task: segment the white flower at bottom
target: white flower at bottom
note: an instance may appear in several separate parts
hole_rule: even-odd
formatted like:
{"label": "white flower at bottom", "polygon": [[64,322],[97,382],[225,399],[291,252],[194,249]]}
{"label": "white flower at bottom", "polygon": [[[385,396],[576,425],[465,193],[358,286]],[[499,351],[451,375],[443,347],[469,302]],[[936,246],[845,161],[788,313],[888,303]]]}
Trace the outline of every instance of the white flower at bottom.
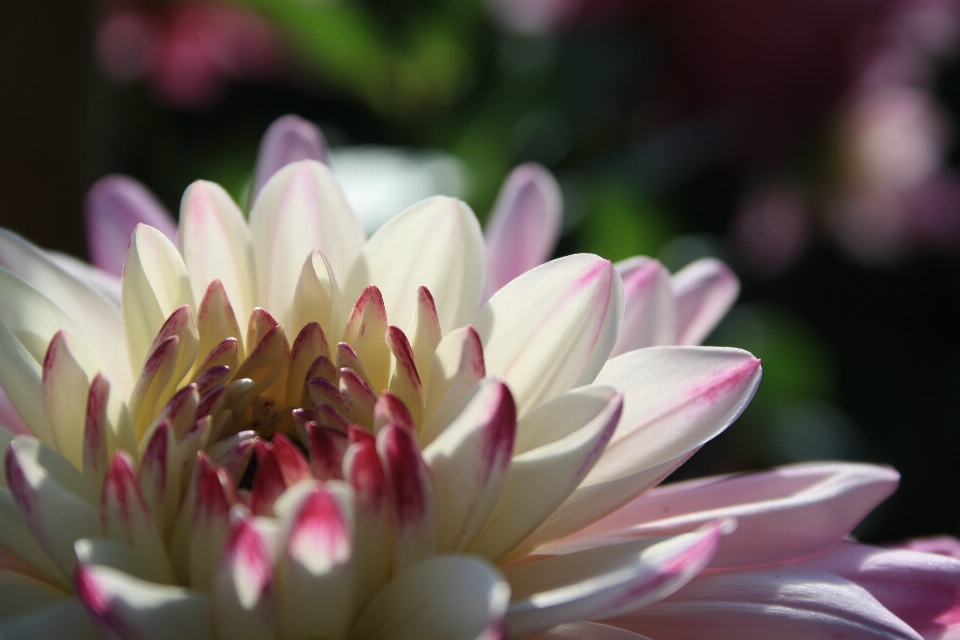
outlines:
{"label": "white flower at bottom", "polygon": [[460,201],[437,197],[412,206],[366,241],[327,167],[305,160],[279,170],[261,189],[247,221],[222,188],[195,182],[183,197],[178,249],[160,231],[142,225],[133,233],[122,277],[122,310],[12,233],[0,236],[0,330],[0,383],[24,424],[20,436],[8,431],[0,521],[2,637],[220,638],[491,638],[540,632],[559,624],[624,615],[676,591],[708,563],[729,523],[720,521],[665,539],[635,540],[548,558],[528,554],[590,525],[655,485],[740,414],[760,381],[759,361],[743,350],[691,347],[658,347],[626,352],[608,362],[623,323],[624,289],[616,267],[593,255],[568,256],[531,269],[504,286],[478,311],[485,271],[483,238],[472,212]]}

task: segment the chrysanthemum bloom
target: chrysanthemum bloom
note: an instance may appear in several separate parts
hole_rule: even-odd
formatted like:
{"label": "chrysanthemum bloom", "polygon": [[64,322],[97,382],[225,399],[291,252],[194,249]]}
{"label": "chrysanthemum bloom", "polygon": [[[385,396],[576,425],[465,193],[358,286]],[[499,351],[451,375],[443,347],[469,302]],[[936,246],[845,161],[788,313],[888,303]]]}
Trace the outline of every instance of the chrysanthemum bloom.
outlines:
{"label": "chrysanthemum bloom", "polygon": [[675,536],[630,539],[546,556],[542,550],[625,508],[736,418],[759,383],[759,361],[741,350],[688,347],[641,348],[607,360],[622,341],[623,311],[660,299],[675,342],[716,312],[717,271],[707,263],[656,298],[665,274],[656,263],[625,265],[623,280],[612,264],[593,255],[572,256],[537,266],[507,283],[478,310],[485,278],[484,240],[469,208],[454,199],[432,198],[402,213],[367,241],[324,164],[303,159],[279,169],[256,190],[248,222],[221,187],[199,181],[186,190],[176,246],[153,226],[136,226],[124,261],[119,309],[110,302],[109,280],[83,281],[80,264],[49,256],[10,233],[1,236],[0,380],[11,405],[0,529],[3,638],[490,638],[537,633],[565,623],[623,617],[678,590],[709,563],[732,521],[710,519]]}

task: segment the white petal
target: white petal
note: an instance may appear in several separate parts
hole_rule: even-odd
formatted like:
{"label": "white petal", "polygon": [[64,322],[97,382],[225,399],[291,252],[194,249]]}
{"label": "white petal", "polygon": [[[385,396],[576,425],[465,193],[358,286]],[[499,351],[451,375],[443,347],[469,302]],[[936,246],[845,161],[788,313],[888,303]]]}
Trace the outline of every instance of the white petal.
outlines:
{"label": "white petal", "polygon": [[675,304],[668,271],[658,261],[644,257],[636,257],[616,264],[624,285],[624,323],[611,356],[611,358],[636,349],[654,346],[674,344],[676,339]]}
{"label": "white petal", "polygon": [[0,546],[15,557],[20,559],[56,584],[65,587],[69,587],[68,577],[59,570],[45,550],[40,546],[22,515],[11,494],[7,489],[0,489]]}
{"label": "white petal", "polygon": [[209,598],[204,594],[180,587],[161,585],[139,579],[111,567],[80,564],[77,569],[74,581],[77,595],[97,628],[112,639],[121,640],[213,640]]}
{"label": "white petal", "polygon": [[319,250],[313,250],[305,260],[296,287],[293,301],[292,324],[289,328],[291,335],[297,335],[302,328],[311,322],[318,322],[329,339],[335,343],[342,334],[347,313],[343,308],[342,293],[329,263]]}
{"label": "white petal", "polygon": [[434,354],[429,387],[426,394],[426,405],[424,413],[424,422],[419,435],[421,444],[427,445],[442,432],[459,412],[486,374],[485,370],[483,348],[479,337],[473,327],[467,326],[453,331],[443,338],[438,345]]}
{"label": "white petal", "polygon": [[217,565],[213,593],[213,614],[217,637],[238,640],[269,640],[276,637],[273,627],[273,566],[268,544],[247,515],[238,515],[235,519]]}
{"label": "white petal", "polygon": [[7,618],[40,609],[64,600],[69,595],[65,591],[55,588],[49,584],[28,576],[11,571],[0,569],[0,619]]}
{"label": "white petal", "polygon": [[131,370],[135,376],[139,374],[155,338],[169,316],[177,309],[185,305],[193,309],[195,305],[186,268],[176,248],[162,233],[151,227],[139,224],[131,239],[122,279],[122,308]]}
{"label": "white petal", "polygon": [[739,280],[729,267],[722,262],[712,258],[704,258],[691,263],[672,276],[671,284],[676,302],[676,315],[677,321],[676,344],[685,345],[698,345],[705,339],[724,316],[736,300],[740,290]]}
{"label": "white petal", "polygon": [[485,263],[483,240],[479,225],[473,213],[466,204],[453,198],[437,196],[423,201],[407,209],[380,228],[368,241],[345,286],[347,300],[354,300],[369,283],[381,289],[390,322],[400,325],[408,323],[416,304],[418,287],[425,286],[434,294],[440,326],[444,333],[466,324],[478,307],[482,292]]}
{"label": "white petal", "polygon": [[623,292],[621,278],[610,262],[593,255],[578,254],[551,261],[522,275],[500,290],[478,313],[472,322],[483,343],[487,374],[501,376],[510,387],[516,401],[520,418],[546,400],[575,387],[592,382],[614,346],[623,316]]}
{"label": "white petal", "polygon": [[832,637],[853,640],[920,640],[920,635],[886,609],[864,589],[844,579],[825,572],[787,565],[752,571],[740,571],[700,577],[667,600],[609,622],[634,631],[672,640],[768,640],[773,637],[794,640],[819,640]]}
{"label": "white petal", "polygon": [[438,517],[438,549],[441,553],[465,551],[480,531],[497,502],[506,479],[512,453],[516,426],[515,406],[506,385],[499,381],[491,380],[484,385],[454,422],[424,450],[424,458],[431,472],[436,493]]}
{"label": "white petal", "polygon": [[61,330],[52,338],[43,363],[42,394],[44,413],[58,451],[77,468],[83,468],[83,441],[87,400],[89,391],[89,379],[74,354],[79,351],[76,338]]}
{"label": "white petal", "polygon": [[666,539],[643,541],[596,549],[519,564],[504,570],[513,591],[513,598],[506,619],[508,633],[515,636],[547,629],[558,624],[586,619],[603,619],[633,611],[670,595],[698,574],[712,558],[725,528],[732,523],[712,524],[696,532]]}
{"label": "white petal", "polygon": [[432,558],[409,568],[378,593],[361,615],[350,633],[351,640],[363,640],[375,638],[379,640],[422,640],[481,639],[501,637],[503,616],[509,600],[510,588],[494,567],[479,559],[455,556],[443,556]]}
{"label": "white petal", "polygon": [[51,445],[55,445],[52,433],[44,415],[42,397],[42,374],[40,365],[23,346],[5,324],[0,320],[0,362],[5,363],[0,369],[0,383],[6,396],[31,433],[45,443]]}
{"label": "white petal", "polygon": [[241,211],[223,188],[213,182],[197,181],[187,188],[182,199],[180,217],[180,241],[195,300],[201,300],[209,284],[216,279],[220,280],[238,317],[242,319],[248,318],[255,304],[256,283],[249,229]]}
{"label": "white petal", "polygon": [[364,238],[362,227],[347,203],[330,170],[319,162],[305,160],[288,165],[273,175],[263,188],[252,207],[249,220],[258,282],[257,304],[268,309],[284,323],[290,322],[295,288],[304,262],[314,249],[319,249],[328,260],[338,280],[343,280],[362,249]]}
{"label": "white petal", "polygon": [[103,640],[103,636],[97,631],[77,599],[71,599],[21,616],[3,620],[0,624],[0,636],[5,640],[35,640],[41,638],[55,638],[59,640]]}
{"label": "white petal", "polygon": [[71,275],[53,262],[40,250],[15,234],[5,230],[0,230],[0,266],[9,270],[42,293],[75,322],[83,336],[87,338],[106,367],[111,378],[126,394],[131,390],[133,381],[128,368],[124,345],[117,337],[123,335],[123,320],[117,307],[81,280]]}
{"label": "white petal", "polygon": [[597,382],[611,385],[624,393],[624,412],[616,431],[600,459],[578,489],[566,501],[524,544],[538,546],[565,536],[594,522],[622,506],[663,479],[701,446],[728,427],[746,407],[756,390],[761,376],[760,361],[747,352],[735,349],[694,347],[657,347],[631,352],[609,361],[597,378]]}
{"label": "white petal", "polygon": [[[562,437],[519,454],[513,458],[501,496],[485,527],[469,550],[498,561],[508,554],[572,493],[596,461],[615,429],[622,407],[622,396],[610,387],[589,387],[569,392],[540,407],[521,421],[522,429],[530,430],[554,428]],[[565,415],[561,414],[564,408],[572,409]]]}
{"label": "white petal", "polygon": [[[119,311],[120,307],[121,289],[119,276],[82,261],[68,254],[47,250],[45,255],[54,263],[76,279],[87,284],[99,293]],[[125,254],[125,246],[121,256],[121,259]]]}

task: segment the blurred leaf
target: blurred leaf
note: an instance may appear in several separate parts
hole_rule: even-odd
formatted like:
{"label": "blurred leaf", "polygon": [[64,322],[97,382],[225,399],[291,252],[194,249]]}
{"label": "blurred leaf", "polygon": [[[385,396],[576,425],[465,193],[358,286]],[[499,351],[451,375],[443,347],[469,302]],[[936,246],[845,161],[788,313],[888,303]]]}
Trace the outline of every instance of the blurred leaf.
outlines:
{"label": "blurred leaf", "polygon": [[592,203],[577,229],[582,250],[600,255],[615,261],[638,255],[653,255],[671,234],[660,212],[651,201],[645,200],[619,184],[605,182],[594,192]]}

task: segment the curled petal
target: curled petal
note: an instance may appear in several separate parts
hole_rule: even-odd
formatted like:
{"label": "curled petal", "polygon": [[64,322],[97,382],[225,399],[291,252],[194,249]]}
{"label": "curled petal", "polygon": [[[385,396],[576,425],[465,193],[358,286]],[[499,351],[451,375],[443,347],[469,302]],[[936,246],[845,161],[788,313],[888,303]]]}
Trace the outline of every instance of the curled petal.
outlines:
{"label": "curled petal", "polygon": [[130,239],[137,225],[142,223],[157,229],[172,241],[176,238],[177,231],[175,222],[162,204],[142,183],[130,177],[121,175],[111,175],[100,179],[91,187],[84,202],[87,236],[91,259],[94,265],[119,277],[122,273],[124,261]]}
{"label": "curled petal", "polygon": [[[503,636],[503,618],[510,596],[510,588],[496,569],[481,559],[470,557],[442,556],[435,557],[413,566],[399,575],[375,596],[354,625],[349,636],[350,640],[360,640],[368,638],[417,638],[421,640],[446,640],[452,638],[495,638]],[[416,611],[418,615],[410,615],[410,611]]]}
{"label": "curled petal", "polygon": [[698,345],[705,339],[724,316],[736,300],[740,290],[739,280],[726,264],[716,259],[704,258],[691,263],[672,276],[671,285],[676,303],[676,344],[685,345]]}
{"label": "curled petal", "polygon": [[558,184],[550,172],[539,164],[529,163],[516,167],[508,177],[501,188],[486,230],[487,270],[485,293],[485,300],[516,277],[548,260],[553,251],[560,234],[563,204],[562,195]]}
{"label": "curled petal", "polygon": [[476,315],[473,324],[484,346],[484,357],[488,374],[502,376],[513,392],[520,417],[552,397],[572,388],[592,382],[603,366],[615,343],[623,318],[623,291],[621,279],[611,263],[596,256],[580,254],[557,259],[527,272],[499,291]]}

